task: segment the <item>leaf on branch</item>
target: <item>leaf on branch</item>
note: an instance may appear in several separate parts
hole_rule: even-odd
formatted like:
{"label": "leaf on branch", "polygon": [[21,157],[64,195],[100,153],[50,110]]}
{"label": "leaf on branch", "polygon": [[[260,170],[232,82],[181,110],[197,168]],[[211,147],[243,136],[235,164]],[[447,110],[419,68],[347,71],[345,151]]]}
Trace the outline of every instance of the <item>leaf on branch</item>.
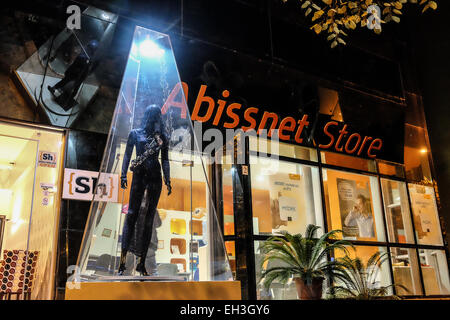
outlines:
{"label": "leaf on branch", "polygon": [[318,11],[317,10],[314,14],[314,15],[312,19],[312,21],[314,21],[320,18],[324,13],[324,11],[322,10]]}

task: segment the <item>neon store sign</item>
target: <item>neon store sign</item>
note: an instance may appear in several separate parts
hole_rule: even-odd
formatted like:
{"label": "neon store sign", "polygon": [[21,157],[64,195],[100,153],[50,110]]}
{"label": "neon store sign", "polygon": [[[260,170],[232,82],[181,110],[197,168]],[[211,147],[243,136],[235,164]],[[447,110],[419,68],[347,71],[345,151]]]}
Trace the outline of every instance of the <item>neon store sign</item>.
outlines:
{"label": "neon store sign", "polygon": [[[310,125],[307,114],[304,114],[300,120],[290,116],[280,117],[277,113],[261,110],[256,107],[245,107],[241,104],[235,102],[229,103],[225,100],[230,96],[230,90],[222,90],[222,98],[215,100],[211,97],[206,95],[207,85],[201,85],[195,101],[190,120],[205,123],[209,123],[217,127],[222,127],[226,129],[235,129],[239,128],[244,131],[255,130],[258,135],[265,129],[268,131],[267,137],[272,137],[272,130],[278,130],[278,136],[280,140],[298,144],[303,144],[302,132]],[[326,141],[322,141],[318,144],[318,148],[345,153],[350,155],[365,156],[372,158],[377,158],[376,152],[382,149],[383,143],[382,139],[360,134],[357,131],[352,133],[348,131],[348,126],[346,123],[340,130],[341,123],[334,121],[329,121],[324,125],[323,130]],[[162,114],[166,114],[169,108],[175,107],[181,109],[181,117],[186,120],[188,109],[182,98],[177,98],[180,94],[180,86],[178,83],[170,93],[168,98],[162,109]],[[187,100],[189,87],[187,83],[182,82],[184,94]]]}

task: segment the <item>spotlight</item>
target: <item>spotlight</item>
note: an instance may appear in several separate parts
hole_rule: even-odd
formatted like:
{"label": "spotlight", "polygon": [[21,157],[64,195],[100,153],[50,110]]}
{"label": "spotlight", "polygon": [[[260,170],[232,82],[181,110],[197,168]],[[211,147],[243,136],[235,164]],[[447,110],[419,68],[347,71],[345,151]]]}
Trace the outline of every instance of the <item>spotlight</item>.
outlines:
{"label": "spotlight", "polygon": [[159,58],[164,55],[164,50],[159,47],[156,43],[149,39],[146,39],[140,43],[139,46],[139,52],[141,56],[149,58]]}
{"label": "spotlight", "polygon": [[425,148],[422,148],[420,151],[420,153],[424,154],[428,152],[429,151]]}

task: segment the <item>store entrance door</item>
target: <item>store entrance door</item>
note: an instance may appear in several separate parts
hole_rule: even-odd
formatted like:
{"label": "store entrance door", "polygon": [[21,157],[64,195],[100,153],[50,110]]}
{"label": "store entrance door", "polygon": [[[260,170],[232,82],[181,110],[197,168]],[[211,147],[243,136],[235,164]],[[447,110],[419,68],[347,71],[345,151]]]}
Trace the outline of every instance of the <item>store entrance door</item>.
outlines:
{"label": "store entrance door", "polygon": [[0,295],[0,299],[52,299],[54,295],[54,286],[56,255],[57,231],[60,203],[59,193],[63,150],[64,150],[64,132],[54,130],[15,124],[0,121]]}
{"label": "store entrance door", "polygon": [[27,265],[26,250],[28,249],[29,229],[30,221],[32,213],[32,208],[36,170],[36,162],[38,150],[38,141],[34,140],[3,135],[0,135],[0,214],[4,217],[3,222],[4,224],[1,237],[2,241],[0,245],[2,249],[1,256],[2,263],[0,275],[1,281],[1,292],[10,298],[19,298],[26,295],[23,293],[25,282],[25,273]]}

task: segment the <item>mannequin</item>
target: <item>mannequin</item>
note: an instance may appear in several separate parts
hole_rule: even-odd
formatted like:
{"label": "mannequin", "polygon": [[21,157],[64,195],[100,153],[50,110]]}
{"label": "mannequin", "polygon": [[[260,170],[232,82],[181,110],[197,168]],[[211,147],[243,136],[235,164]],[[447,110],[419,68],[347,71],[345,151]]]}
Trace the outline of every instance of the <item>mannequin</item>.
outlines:
{"label": "mannequin", "polygon": [[[129,250],[132,237],[136,234],[140,235],[136,240],[137,244],[133,250],[133,253],[140,258],[135,270],[145,277],[148,274],[145,268],[145,262],[148,249],[152,236],[152,226],[162,187],[161,165],[158,158],[161,150],[161,159],[165,185],[167,185],[168,195],[171,194],[170,171],[170,166],[168,156],[168,145],[169,141],[163,130],[160,108],[155,105],[151,105],[146,108],[142,123],[141,128],[131,130],[128,138],[122,166],[121,179],[121,188],[127,189],[127,173],[133,149],[136,146],[136,159],[132,161],[130,169],[133,173],[130,195],[128,212],[125,219],[122,234],[122,249],[119,270],[119,275],[122,275],[125,270],[126,256]],[[144,213],[143,225],[137,225],[143,220],[138,220],[139,213],[145,190],[147,190],[148,205]],[[138,228],[143,228],[142,232],[136,233]]]}

